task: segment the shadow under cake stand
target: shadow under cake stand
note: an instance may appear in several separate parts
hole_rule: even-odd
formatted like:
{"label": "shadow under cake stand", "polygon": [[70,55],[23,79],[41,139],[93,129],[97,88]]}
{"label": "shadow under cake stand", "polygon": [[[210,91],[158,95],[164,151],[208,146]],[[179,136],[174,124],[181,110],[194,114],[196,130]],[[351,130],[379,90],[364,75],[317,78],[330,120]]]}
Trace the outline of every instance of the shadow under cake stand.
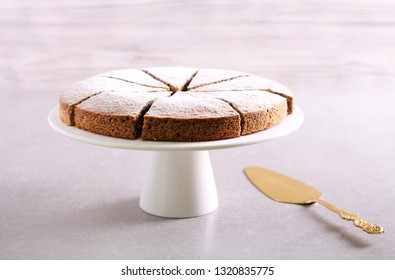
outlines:
{"label": "shadow under cake stand", "polygon": [[157,216],[172,218],[188,218],[208,214],[218,208],[218,200],[216,187],[208,150],[231,148],[254,144],[281,137],[291,133],[298,129],[303,124],[304,116],[302,110],[295,105],[294,112],[279,124],[272,128],[259,132],[236,138],[215,141],[193,142],[179,142],[147,141],[124,139],[100,135],[63,124],[59,117],[59,107],[57,106],[49,112],[48,120],[51,127],[61,134],[76,140],[91,144],[114,148],[152,151],[148,168],[140,196],[140,206],[144,211]]}

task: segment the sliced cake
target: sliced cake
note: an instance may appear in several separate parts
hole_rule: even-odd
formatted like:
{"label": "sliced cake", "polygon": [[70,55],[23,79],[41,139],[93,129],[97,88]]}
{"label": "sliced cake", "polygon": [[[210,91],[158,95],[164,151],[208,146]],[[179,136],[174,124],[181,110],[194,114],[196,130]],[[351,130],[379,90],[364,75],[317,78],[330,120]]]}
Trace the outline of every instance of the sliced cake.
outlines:
{"label": "sliced cake", "polygon": [[232,138],[264,130],[277,124],[286,118],[293,110],[293,96],[290,90],[276,82],[246,73],[235,71],[203,68],[199,69],[187,67],[153,67],[151,68],[116,70],[101,74],[74,84],[66,88],[60,96],[60,118],[65,124],[102,135],[132,139],[136,139],[141,136],[143,140],[166,141],[208,141]]}

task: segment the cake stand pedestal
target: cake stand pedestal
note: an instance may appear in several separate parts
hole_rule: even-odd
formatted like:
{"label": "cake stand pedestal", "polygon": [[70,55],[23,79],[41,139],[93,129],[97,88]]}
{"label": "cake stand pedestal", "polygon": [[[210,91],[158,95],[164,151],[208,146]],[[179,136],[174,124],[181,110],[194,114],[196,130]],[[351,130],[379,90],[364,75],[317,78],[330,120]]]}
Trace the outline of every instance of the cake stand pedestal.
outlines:
{"label": "cake stand pedestal", "polygon": [[96,134],[73,127],[68,126],[61,122],[59,116],[59,107],[57,106],[49,113],[48,120],[52,128],[64,135],[73,139],[87,143],[114,148],[151,151],[151,157],[140,197],[140,206],[144,211],[157,216],[173,218],[185,218],[205,215],[218,208],[218,200],[215,182],[208,150],[230,148],[254,144],[281,137],[291,133],[298,129],[303,122],[304,118],[303,112],[299,107],[295,106],[293,114],[276,126],[261,132],[226,140],[195,142],[173,142],[132,140],[110,137]]}

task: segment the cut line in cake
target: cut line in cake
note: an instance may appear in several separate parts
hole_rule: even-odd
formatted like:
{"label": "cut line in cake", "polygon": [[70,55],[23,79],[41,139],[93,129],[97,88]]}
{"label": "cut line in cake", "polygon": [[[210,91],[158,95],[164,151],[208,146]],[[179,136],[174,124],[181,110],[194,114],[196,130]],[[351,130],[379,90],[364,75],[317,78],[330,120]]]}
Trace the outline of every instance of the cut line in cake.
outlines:
{"label": "cut line in cake", "polygon": [[165,83],[159,80],[154,78],[150,75],[141,69],[125,69],[123,70],[113,70],[99,75],[99,76],[106,77],[119,80],[144,86],[152,88],[159,88],[163,90],[171,90],[171,88]]}
{"label": "cut line in cake", "polygon": [[135,82],[127,80],[122,78],[110,76],[102,76],[100,77],[112,78],[110,79],[115,79],[126,82],[135,84],[147,87],[154,89],[155,89],[170,90],[165,87],[153,86],[142,84]]}
{"label": "cut line in cake", "polygon": [[167,85],[173,93],[180,91],[184,91],[195,76],[199,70],[197,68],[187,67],[183,67],[177,66],[179,67],[158,67],[144,68],[140,70],[149,75],[154,79],[163,83]]}

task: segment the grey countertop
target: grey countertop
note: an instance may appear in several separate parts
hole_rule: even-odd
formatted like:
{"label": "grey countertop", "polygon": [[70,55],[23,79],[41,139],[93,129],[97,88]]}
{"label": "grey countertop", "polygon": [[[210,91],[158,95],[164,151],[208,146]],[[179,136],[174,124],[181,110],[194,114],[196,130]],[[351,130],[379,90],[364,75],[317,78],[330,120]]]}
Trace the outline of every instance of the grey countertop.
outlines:
{"label": "grey countertop", "polygon": [[[395,259],[395,185],[394,181],[395,161],[395,48],[394,3],[390,1],[307,1],[143,1],[91,1],[85,4],[75,1],[36,1],[34,5],[28,0],[5,2],[0,7],[0,133],[0,259]],[[210,151],[220,204],[218,210],[208,215],[186,219],[165,219],[145,213],[137,206],[150,152],[106,148],[74,141],[60,135],[50,128],[47,122],[48,112],[57,105],[60,90],[68,84],[111,69],[144,67],[162,65],[177,65],[231,69],[249,72],[283,82],[294,90],[296,103],[304,110],[305,121],[302,127],[291,135],[264,143],[243,147]],[[379,236],[368,235],[319,205],[301,206],[274,202],[255,189],[241,172],[248,165],[263,166],[289,175],[319,188],[326,200],[386,228],[387,233]]]}

